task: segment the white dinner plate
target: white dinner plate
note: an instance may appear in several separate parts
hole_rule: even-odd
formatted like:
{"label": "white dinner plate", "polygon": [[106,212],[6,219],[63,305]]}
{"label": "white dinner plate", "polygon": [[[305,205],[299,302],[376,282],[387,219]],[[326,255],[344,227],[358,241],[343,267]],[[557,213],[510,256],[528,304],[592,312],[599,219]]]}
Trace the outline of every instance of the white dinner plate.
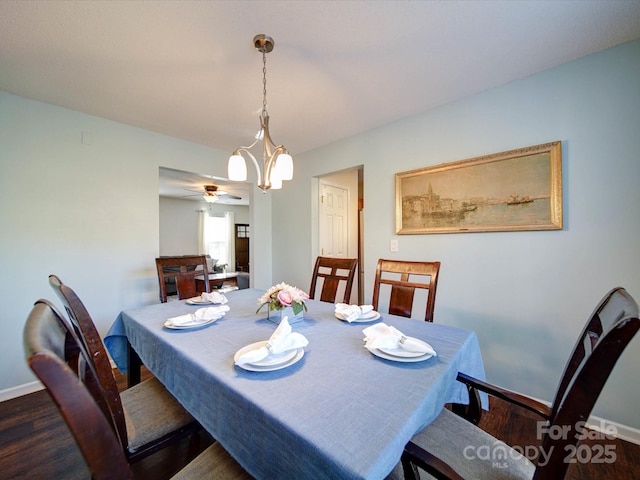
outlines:
{"label": "white dinner plate", "polygon": [[[288,367],[298,362],[304,355],[304,349],[301,347],[276,355],[272,355],[258,362],[242,364],[238,366],[246,370],[259,372],[262,371],[273,371]],[[265,341],[261,341],[246,346],[237,351],[234,357],[234,364],[241,355],[247,352],[264,346],[267,342]]]}
{"label": "white dinner plate", "polygon": [[194,319],[193,321],[189,322],[182,323],[178,325],[174,324],[171,320],[166,320],[164,324],[165,327],[171,329],[187,329],[198,328],[215,322],[224,315],[219,316],[221,317],[215,317],[211,319],[206,319],[198,320]]}
{"label": "white dinner plate", "polygon": [[227,299],[223,296],[222,298],[222,302],[215,302],[211,300],[203,300],[201,296],[199,297],[188,298],[188,299],[184,301],[190,305],[223,305],[227,303]]}
{"label": "white dinner plate", "polygon": [[[432,357],[433,355],[429,353],[425,354],[421,354],[418,356],[412,356],[408,357],[406,356],[402,356],[392,355],[383,351],[379,349],[373,348],[367,348],[373,355],[389,360],[393,361],[402,362],[418,362],[426,360]],[[405,352],[408,353],[413,353],[411,352]]]}
{"label": "white dinner plate", "polygon": [[193,305],[205,305],[214,303],[212,301],[204,300],[199,296],[191,298],[190,298],[185,301],[185,303]]}
{"label": "white dinner plate", "polygon": [[[365,323],[374,321],[380,318],[380,313],[376,311],[371,311],[366,314],[362,315],[357,319],[350,322],[351,323]],[[342,313],[335,312],[335,317],[341,320],[347,321]]]}

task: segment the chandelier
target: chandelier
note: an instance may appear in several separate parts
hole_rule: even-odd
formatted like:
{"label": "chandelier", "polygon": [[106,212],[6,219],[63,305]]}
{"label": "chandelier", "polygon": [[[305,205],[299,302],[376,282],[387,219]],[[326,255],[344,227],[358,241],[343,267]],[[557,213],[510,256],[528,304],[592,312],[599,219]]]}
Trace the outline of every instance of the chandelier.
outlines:
{"label": "chandelier", "polygon": [[[258,186],[265,194],[268,189],[282,189],[282,181],[293,179],[293,162],[291,156],[283,145],[277,145],[272,141],[269,131],[269,116],[267,111],[266,88],[266,54],[272,51],[274,47],[274,40],[270,37],[260,33],[253,38],[254,46],[263,55],[263,105],[260,117],[260,128],[253,143],[248,146],[242,146],[235,150],[228,160],[228,179],[234,181],[247,181],[247,169],[244,155],[251,159],[256,169],[257,174]],[[262,143],[263,174],[258,162],[250,150],[260,142]]]}

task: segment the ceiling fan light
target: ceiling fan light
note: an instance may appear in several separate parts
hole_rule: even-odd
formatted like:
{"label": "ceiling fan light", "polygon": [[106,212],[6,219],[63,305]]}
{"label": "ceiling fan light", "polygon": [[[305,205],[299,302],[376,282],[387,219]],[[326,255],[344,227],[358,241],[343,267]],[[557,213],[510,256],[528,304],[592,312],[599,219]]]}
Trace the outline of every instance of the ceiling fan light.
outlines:
{"label": "ceiling fan light", "polygon": [[214,203],[218,201],[218,195],[205,193],[203,196],[204,200],[208,203]]}
{"label": "ceiling fan light", "polygon": [[275,168],[277,171],[278,175],[281,180],[291,180],[293,177],[293,163],[291,155],[287,153],[283,153],[277,156]]}
{"label": "ceiling fan light", "polygon": [[228,164],[228,176],[229,180],[236,181],[247,181],[247,170],[245,161],[243,157],[239,154],[234,154],[230,156]]}

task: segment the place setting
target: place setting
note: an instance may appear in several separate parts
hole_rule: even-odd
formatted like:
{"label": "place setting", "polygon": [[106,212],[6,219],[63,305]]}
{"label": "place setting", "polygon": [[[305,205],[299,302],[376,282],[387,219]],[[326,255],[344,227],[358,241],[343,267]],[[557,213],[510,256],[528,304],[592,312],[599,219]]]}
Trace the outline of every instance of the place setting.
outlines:
{"label": "place setting", "polygon": [[339,319],[351,323],[368,323],[380,319],[380,314],[373,309],[373,305],[351,305],[344,303],[335,303],[335,316]]}
{"label": "place setting", "polygon": [[164,322],[164,326],[169,329],[173,329],[177,330],[197,328],[211,324],[223,317],[230,309],[230,307],[226,305],[220,305],[218,306],[200,308],[194,312],[169,318]]}
{"label": "place setting", "polygon": [[200,296],[189,298],[184,302],[191,305],[198,305],[217,304],[222,305],[227,303],[228,301],[227,297],[221,293],[216,291],[212,292],[202,292]]}
{"label": "place setting", "polygon": [[308,341],[305,336],[297,332],[292,332],[292,328],[285,315],[274,332],[268,340],[256,342],[243,347],[236,352],[234,356],[234,364],[245,370],[257,372],[262,372],[279,370],[293,365],[303,358],[304,354],[304,347],[308,345]]}
{"label": "place setting", "polygon": [[364,340],[366,349],[374,355],[384,359],[399,362],[420,362],[437,356],[435,350],[426,342],[417,338],[405,335],[394,327],[383,322],[363,329],[365,336]]}

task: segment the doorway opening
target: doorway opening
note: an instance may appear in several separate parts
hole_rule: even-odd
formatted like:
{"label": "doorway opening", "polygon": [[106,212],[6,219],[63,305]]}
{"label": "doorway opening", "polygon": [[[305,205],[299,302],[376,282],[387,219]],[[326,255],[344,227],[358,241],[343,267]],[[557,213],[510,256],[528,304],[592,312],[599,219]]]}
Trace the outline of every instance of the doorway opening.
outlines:
{"label": "doorway opening", "polygon": [[363,211],[364,207],[363,196],[363,166],[350,169],[326,174],[318,177],[318,225],[317,250],[316,255],[343,258],[358,258],[358,269],[350,303],[362,304],[364,297],[363,287],[364,283],[363,255],[364,235]]}

